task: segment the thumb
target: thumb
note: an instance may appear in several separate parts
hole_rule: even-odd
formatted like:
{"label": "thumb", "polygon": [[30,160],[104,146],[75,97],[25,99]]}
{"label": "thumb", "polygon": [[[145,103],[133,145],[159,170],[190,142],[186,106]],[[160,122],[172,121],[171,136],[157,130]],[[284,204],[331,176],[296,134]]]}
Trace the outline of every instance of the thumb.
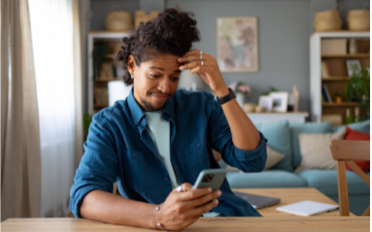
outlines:
{"label": "thumb", "polygon": [[189,191],[193,189],[193,185],[191,185],[191,184],[187,182],[181,185],[184,192],[185,191]]}
{"label": "thumb", "polygon": [[183,190],[180,192],[184,192],[189,191],[193,189],[193,185],[190,185],[192,184],[186,182],[186,183],[183,184],[179,186],[172,190],[174,191],[171,192],[178,192],[177,189],[180,188]]}

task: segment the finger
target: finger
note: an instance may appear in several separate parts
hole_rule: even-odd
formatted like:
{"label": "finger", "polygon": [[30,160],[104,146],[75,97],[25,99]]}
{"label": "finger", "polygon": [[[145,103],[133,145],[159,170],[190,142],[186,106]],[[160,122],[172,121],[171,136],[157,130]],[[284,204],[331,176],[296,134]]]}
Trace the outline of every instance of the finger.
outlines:
{"label": "finger", "polygon": [[210,71],[209,67],[207,67],[203,65],[204,66],[197,66],[193,68],[190,70],[190,74],[198,73],[202,72],[203,73],[208,73],[206,72]]}
{"label": "finger", "polygon": [[[178,57],[178,62],[182,63],[186,62],[197,61],[199,60],[200,62],[200,53],[198,52],[199,53],[194,53],[186,54],[183,56],[179,58]],[[202,55],[202,60],[208,60],[210,57],[210,55],[206,53],[203,52]]]}
{"label": "finger", "polygon": [[179,193],[178,196],[178,200],[181,201],[187,201],[195,199],[203,196],[208,194],[212,192],[212,189],[209,187],[205,188],[195,189],[192,189],[186,192]]}
{"label": "finger", "polygon": [[199,216],[209,211],[218,205],[219,201],[216,199],[213,200],[213,201],[202,206],[188,210],[185,214],[186,217],[195,217],[199,215]]}
{"label": "finger", "polygon": [[[177,61],[181,63],[189,62],[193,61],[200,60],[200,54],[190,54],[186,55],[182,56],[184,57],[179,57]],[[204,55],[203,58],[205,58]]]}
{"label": "finger", "polygon": [[[192,50],[191,50],[185,53],[182,57],[184,57],[192,55],[200,55],[200,50],[198,49],[194,49]],[[203,53],[204,55],[204,52]]]}
{"label": "finger", "polygon": [[201,65],[201,61],[195,61],[193,62],[185,63],[179,67],[180,69],[181,70],[192,69],[199,66],[203,66],[204,67],[208,65],[208,62],[207,61],[203,61],[203,65]]}
{"label": "finger", "polygon": [[188,205],[187,203],[188,208],[192,208],[200,206],[205,204],[212,200],[221,196],[222,194],[223,193],[219,190],[217,190],[209,194],[208,194],[199,198],[188,201]]}

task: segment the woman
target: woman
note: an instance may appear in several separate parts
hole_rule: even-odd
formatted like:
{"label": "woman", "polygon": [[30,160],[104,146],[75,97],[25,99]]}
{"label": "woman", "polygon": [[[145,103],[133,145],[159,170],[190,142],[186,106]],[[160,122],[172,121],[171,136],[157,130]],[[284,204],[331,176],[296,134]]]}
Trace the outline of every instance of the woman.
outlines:
{"label": "woman", "polygon": [[[85,153],[77,170],[71,192],[70,208],[76,217],[83,217],[116,224],[171,230],[180,230],[192,224],[201,216],[261,216],[247,202],[233,194],[226,179],[219,190],[212,192],[211,188],[191,189],[201,169],[220,168],[212,153],[212,149],[216,149],[227,163],[244,171],[260,171],[264,168],[266,160],[266,140],[256,129],[234,99],[234,94],[226,87],[215,58],[199,50],[190,50],[192,43],[199,40],[199,33],[192,15],[173,8],[164,10],[158,17],[140,26],[130,37],[123,39],[124,44],[116,59],[122,62],[125,70],[124,81],[127,85],[133,84],[133,88],[126,100],[116,102],[114,106],[103,110],[94,116],[85,145]],[[197,73],[218,97],[218,102],[207,92],[191,92],[180,90],[176,91],[181,70],[190,69],[190,73]],[[112,194],[112,185],[116,181],[121,196]]]}

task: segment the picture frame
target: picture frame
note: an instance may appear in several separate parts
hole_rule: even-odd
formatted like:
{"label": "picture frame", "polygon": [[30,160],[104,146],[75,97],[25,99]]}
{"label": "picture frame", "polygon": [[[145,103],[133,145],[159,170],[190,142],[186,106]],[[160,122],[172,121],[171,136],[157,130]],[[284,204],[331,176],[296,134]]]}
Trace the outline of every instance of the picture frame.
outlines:
{"label": "picture frame", "polygon": [[359,59],[347,59],[346,61],[346,65],[348,77],[352,77],[355,70],[356,71],[361,72],[362,70],[362,68],[361,63]]}
{"label": "picture frame", "polygon": [[263,109],[264,107],[266,112],[270,112],[272,111],[273,103],[271,96],[266,96],[264,95],[259,97],[259,103],[258,105],[263,107]]}
{"label": "picture frame", "polygon": [[257,37],[258,33],[257,24],[257,17],[224,17],[220,18],[217,18],[217,61],[221,72],[258,72],[258,41]]}
{"label": "picture frame", "polygon": [[288,104],[289,93],[287,92],[273,92],[269,95],[272,99],[272,111],[277,112],[287,112]]}

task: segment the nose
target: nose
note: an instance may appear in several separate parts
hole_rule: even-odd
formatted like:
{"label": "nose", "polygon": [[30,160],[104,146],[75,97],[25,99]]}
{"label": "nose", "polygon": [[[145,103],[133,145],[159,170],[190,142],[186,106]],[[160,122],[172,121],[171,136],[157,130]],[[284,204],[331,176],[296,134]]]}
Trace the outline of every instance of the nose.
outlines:
{"label": "nose", "polygon": [[163,79],[159,82],[158,86],[158,90],[162,91],[164,93],[170,93],[170,83],[171,85],[169,78],[161,78]]}

